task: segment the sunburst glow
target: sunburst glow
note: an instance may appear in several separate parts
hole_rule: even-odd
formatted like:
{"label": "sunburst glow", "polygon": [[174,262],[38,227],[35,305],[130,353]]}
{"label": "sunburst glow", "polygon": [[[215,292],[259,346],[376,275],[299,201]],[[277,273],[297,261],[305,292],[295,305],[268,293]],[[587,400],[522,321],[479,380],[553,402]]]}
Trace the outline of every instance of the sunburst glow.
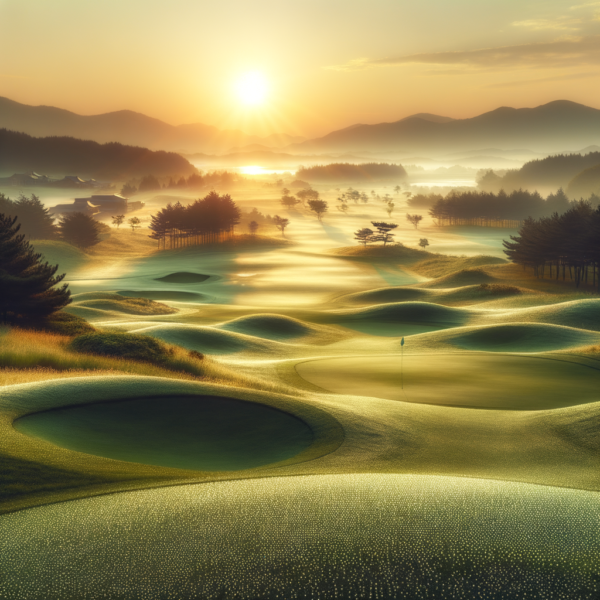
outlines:
{"label": "sunburst glow", "polygon": [[266,98],[268,89],[268,86],[265,78],[260,72],[248,72],[241,77],[238,81],[236,87],[239,98],[244,104],[251,105],[255,105],[262,104]]}

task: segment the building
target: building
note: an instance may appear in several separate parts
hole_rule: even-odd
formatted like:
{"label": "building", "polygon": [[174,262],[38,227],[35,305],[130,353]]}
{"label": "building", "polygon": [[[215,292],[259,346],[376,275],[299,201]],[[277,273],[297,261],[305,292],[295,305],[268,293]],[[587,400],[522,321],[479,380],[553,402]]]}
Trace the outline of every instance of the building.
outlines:
{"label": "building", "polygon": [[57,215],[75,212],[82,212],[89,215],[115,215],[124,214],[140,209],[144,206],[143,202],[137,201],[129,202],[128,199],[118,194],[112,194],[110,195],[93,195],[87,198],[75,198],[73,204],[61,204],[49,209],[53,214]]}

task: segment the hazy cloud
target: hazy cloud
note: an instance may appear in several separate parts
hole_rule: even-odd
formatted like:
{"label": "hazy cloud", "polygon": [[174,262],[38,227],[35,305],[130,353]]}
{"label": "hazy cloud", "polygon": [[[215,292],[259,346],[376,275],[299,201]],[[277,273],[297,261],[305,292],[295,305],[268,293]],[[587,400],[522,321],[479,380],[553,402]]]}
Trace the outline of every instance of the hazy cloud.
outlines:
{"label": "hazy cloud", "polygon": [[581,19],[566,17],[560,17],[554,20],[544,19],[536,19],[519,21],[512,23],[513,26],[536,31],[550,30],[557,31],[576,31],[580,30],[582,22]]}
{"label": "hazy cloud", "polygon": [[533,66],[560,68],[578,66],[586,64],[600,65],[600,35],[563,39],[547,42],[459,51],[450,51],[414,54],[380,59],[355,59],[343,65],[325,67],[332,70],[347,71],[358,70],[368,68],[417,64],[459,66],[480,69]]}
{"label": "hazy cloud", "polygon": [[516,87],[532,85],[543,83],[561,81],[574,80],[593,77],[600,77],[600,72],[588,72],[584,73],[569,74],[535,79],[530,79],[507,82],[496,83],[483,86],[486,88],[497,88]]}

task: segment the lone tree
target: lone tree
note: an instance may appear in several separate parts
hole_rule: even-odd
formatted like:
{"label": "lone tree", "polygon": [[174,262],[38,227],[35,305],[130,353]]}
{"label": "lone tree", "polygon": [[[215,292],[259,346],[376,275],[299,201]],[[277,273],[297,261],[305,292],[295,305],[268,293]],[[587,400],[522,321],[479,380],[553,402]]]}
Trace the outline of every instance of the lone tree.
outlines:
{"label": "lone tree", "polygon": [[293,196],[287,195],[283,195],[281,199],[281,204],[287,208],[292,208],[297,204],[301,201],[300,200]]}
{"label": "lone tree", "polygon": [[45,317],[63,308],[71,302],[68,284],[63,284],[59,289],[53,288],[64,279],[65,274],[55,276],[58,266],[51,266],[46,262],[42,262],[42,255],[34,252],[33,247],[25,240],[25,236],[19,234],[20,225],[16,223],[18,217],[10,217],[0,213],[0,291],[0,319],[4,322],[14,321],[18,318],[36,318]]}
{"label": "lone tree", "polygon": [[311,211],[315,212],[319,221],[321,221],[323,216],[328,210],[328,203],[322,200],[308,200],[308,204]]}
{"label": "lone tree", "polygon": [[406,215],[406,219],[417,229],[420,222],[423,218],[422,215],[416,215],[418,214],[412,215],[407,213]]}
{"label": "lone tree", "polygon": [[419,246],[424,250],[429,246],[429,243],[427,239],[425,238],[421,238],[419,242]]}
{"label": "lone tree", "polygon": [[298,197],[304,206],[307,200],[310,206],[310,201],[319,200],[319,192],[315,190],[311,189],[302,189],[296,193],[297,197]]}
{"label": "lone tree", "polygon": [[389,217],[391,218],[395,205],[393,202],[389,201],[387,204],[385,209]]}
{"label": "lone tree", "polygon": [[355,238],[358,242],[363,244],[365,247],[369,242],[373,240],[374,231],[368,228],[364,228],[355,232]]}
{"label": "lone tree", "polygon": [[120,226],[123,222],[125,218],[125,215],[118,215],[116,216],[112,216],[112,224],[118,228],[120,227]]}
{"label": "lone tree", "polygon": [[289,219],[280,217],[281,216],[276,215],[273,217],[273,221],[277,228],[281,230],[282,234],[283,237],[284,236],[284,232],[285,228],[289,225]]}
{"label": "lone tree", "polygon": [[255,221],[253,220],[248,224],[248,228],[252,236],[255,236],[256,232],[259,227],[259,224]]}
{"label": "lone tree", "polygon": [[67,242],[82,248],[88,247],[98,243],[100,241],[99,237],[100,225],[92,217],[80,212],[74,212],[64,216],[59,222],[59,228],[62,238]]}
{"label": "lone tree", "polygon": [[378,233],[373,239],[373,241],[383,241],[384,247],[389,243],[393,241],[394,235],[391,231],[399,226],[397,224],[381,222],[372,222],[372,225],[377,228]]}
{"label": "lone tree", "polygon": [[136,229],[141,227],[141,220],[137,217],[133,217],[129,219],[128,218],[128,223],[132,230],[132,234],[133,232],[134,234]]}

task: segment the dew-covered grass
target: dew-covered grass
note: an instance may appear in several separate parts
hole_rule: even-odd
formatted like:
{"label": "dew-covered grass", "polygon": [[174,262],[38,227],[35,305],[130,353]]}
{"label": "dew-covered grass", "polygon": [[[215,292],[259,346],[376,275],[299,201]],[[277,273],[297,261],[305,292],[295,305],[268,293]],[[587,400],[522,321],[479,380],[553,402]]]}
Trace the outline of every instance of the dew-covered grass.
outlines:
{"label": "dew-covered grass", "polygon": [[177,599],[319,598],[359,599],[418,598],[503,600],[509,598],[596,599],[600,593],[600,497],[595,493],[514,483],[414,475],[372,475],[368,474],[275,478],[192,485],[124,493],[41,507],[0,517],[0,597],[16,600]]}

